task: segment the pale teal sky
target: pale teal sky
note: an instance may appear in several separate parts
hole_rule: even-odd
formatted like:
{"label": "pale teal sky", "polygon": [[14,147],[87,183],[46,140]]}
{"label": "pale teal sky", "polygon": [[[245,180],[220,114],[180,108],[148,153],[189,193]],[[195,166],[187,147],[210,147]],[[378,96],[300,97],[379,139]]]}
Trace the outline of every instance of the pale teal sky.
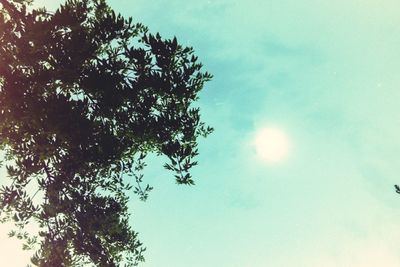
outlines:
{"label": "pale teal sky", "polygon": [[[171,174],[162,168],[162,159],[155,160],[147,167],[146,178],[155,188],[146,204],[132,198],[133,224],[147,248],[145,267],[400,267],[400,196],[394,192],[393,184],[400,183],[400,111],[400,49],[400,2],[392,0],[339,0],[333,1],[289,0],[213,0],[209,1],[173,0],[114,0],[109,3],[117,10],[166,37],[177,36],[181,43],[193,46],[206,69],[214,75],[214,80],[205,85],[199,104],[202,109],[203,119],[217,129],[210,137],[201,141],[199,163],[193,173],[197,184],[193,187],[176,186]],[[273,127],[285,132],[291,145],[287,159],[277,164],[269,164],[258,157],[253,142],[256,133],[264,127]],[[8,240],[0,240],[0,253],[2,258],[7,257]],[[60,1],[51,1],[51,6]]]}

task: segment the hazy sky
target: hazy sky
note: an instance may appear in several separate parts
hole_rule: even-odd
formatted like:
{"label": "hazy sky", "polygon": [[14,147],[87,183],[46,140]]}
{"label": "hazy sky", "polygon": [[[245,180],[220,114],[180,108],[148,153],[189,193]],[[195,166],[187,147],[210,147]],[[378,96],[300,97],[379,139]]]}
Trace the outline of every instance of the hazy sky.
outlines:
{"label": "hazy sky", "polygon": [[[152,32],[159,32],[164,37],[176,36],[182,44],[193,46],[206,69],[214,75],[214,79],[205,86],[199,102],[204,120],[217,129],[210,137],[201,141],[199,163],[193,173],[196,178],[196,187],[176,186],[172,175],[160,167],[164,159],[155,160],[147,167],[146,178],[155,188],[146,204],[132,198],[132,223],[147,248],[145,267],[400,267],[400,195],[395,194],[393,185],[400,182],[400,89],[400,15],[400,1],[393,0],[313,0],[225,0],[203,1],[181,0],[114,0],[109,3],[117,10],[148,26]],[[20,250],[4,237],[0,242],[0,258],[10,262],[7,266],[18,266],[14,258]],[[53,8],[58,1],[38,1]]]}

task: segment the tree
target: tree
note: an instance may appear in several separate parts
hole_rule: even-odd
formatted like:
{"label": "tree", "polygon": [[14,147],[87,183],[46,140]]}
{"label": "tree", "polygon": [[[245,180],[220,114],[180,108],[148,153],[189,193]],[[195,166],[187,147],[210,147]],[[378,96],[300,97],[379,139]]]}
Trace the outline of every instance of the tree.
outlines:
{"label": "tree", "polygon": [[[5,154],[8,182],[0,191],[0,206],[2,221],[14,220],[17,229],[9,234],[25,240],[24,249],[39,247],[30,261],[37,266],[82,266],[89,263],[98,266],[134,266],[143,259],[143,247],[128,222],[128,192],[133,189],[144,201],[152,187],[142,185],[142,171],[148,152],[166,156],[170,160],[163,167],[174,172],[177,184],[194,184],[189,171],[197,162],[193,160],[197,154],[197,138],[213,131],[200,120],[200,109],[192,106],[205,82],[211,79],[211,74],[202,71],[192,48],[180,46],[176,38],[164,39],[158,34],[150,34],[145,26],[133,23],[131,18],[126,19],[112,10],[104,0],[68,0],[54,14],[42,9],[27,10],[28,0],[0,0],[0,96],[0,148]],[[25,226],[35,222],[40,226],[39,237],[27,234]]]}

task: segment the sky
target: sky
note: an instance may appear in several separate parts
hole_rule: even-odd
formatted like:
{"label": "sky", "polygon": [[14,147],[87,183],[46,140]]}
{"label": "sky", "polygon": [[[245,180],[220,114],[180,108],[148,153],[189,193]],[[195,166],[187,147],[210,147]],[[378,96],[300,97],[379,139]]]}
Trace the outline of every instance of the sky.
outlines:
{"label": "sky", "polygon": [[[148,26],[150,30],[168,38],[176,36],[181,44],[193,46],[205,69],[214,75],[213,80],[205,85],[197,105],[201,108],[203,120],[215,128],[215,133],[200,141],[199,165],[192,171],[197,185],[190,187],[176,185],[172,174],[162,168],[163,158],[150,159],[144,178],[154,187],[147,202],[142,202],[134,195],[131,201],[132,223],[147,249],[142,267],[287,267],[400,267],[400,195],[395,193],[393,185],[400,182],[400,140],[400,89],[400,27],[400,3],[396,0],[296,0],[217,0],[203,1],[181,0],[111,0],[110,5],[118,11]],[[20,253],[17,242],[6,239],[6,226],[0,227],[0,257],[12,266],[23,266],[27,254]],[[35,3],[54,9],[59,1],[42,0]]]}

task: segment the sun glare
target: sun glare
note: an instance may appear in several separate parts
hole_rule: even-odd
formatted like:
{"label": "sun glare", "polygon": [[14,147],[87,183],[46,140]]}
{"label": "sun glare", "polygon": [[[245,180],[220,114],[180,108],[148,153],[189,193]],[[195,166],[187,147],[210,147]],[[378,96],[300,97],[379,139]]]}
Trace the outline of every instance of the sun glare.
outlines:
{"label": "sun glare", "polygon": [[281,129],[274,127],[265,127],[258,130],[254,136],[253,145],[255,149],[256,154],[259,159],[267,163],[274,164],[281,163],[285,161],[288,157],[290,148],[290,143],[286,133]]}
{"label": "sun glare", "polygon": [[22,250],[22,242],[14,237],[10,239],[6,234],[13,228],[11,224],[0,224],[0,253],[1,261],[0,266],[13,266],[18,267],[27,266],[34,251],[26,251]]}

